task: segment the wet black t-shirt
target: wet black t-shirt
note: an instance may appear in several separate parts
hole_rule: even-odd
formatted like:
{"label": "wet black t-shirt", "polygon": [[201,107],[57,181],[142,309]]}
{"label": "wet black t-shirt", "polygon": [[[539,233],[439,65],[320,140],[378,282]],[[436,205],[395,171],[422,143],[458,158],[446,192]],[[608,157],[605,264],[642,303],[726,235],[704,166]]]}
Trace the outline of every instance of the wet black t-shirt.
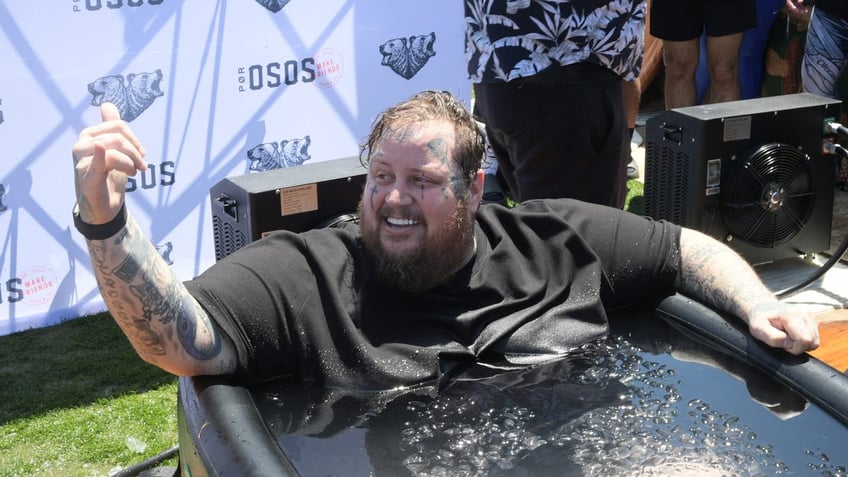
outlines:
{"label": "wet black t-shirt", "polygon": [[529,201],[512,209],[485,204],[478,213],[476,228],[477,252],[473,260],[447,282],[421,295],[405,295],[382,286],[368,271],[372,269],[355,225],[341,229],[317,229],[300,234],[276,232],[231,254],[185,285],[232,340],[238,353],[238,373],[255,380],[289,376],[326,385],[357,389],[385,389],[436,382],[455,367],[481,360],[529,363],[554,357],[607,332],[606,309],[651,304],[670,293],[679,267],[679,227],[606,207],[566,199]]}

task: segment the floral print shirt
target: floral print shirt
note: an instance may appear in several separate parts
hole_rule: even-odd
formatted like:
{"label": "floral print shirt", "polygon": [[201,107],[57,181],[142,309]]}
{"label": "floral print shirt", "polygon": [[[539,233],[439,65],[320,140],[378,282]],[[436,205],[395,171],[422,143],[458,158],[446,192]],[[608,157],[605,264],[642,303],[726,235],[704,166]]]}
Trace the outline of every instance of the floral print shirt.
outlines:
{"label": "floral print shirt", "polygon": [[646,0],[465,0],[466,40],[466,59],[469,77],[472,82],[502,82],[533,75],[553,65],[568,65],[580,62],[588,62],[609,68],[627,81],[637,78],[641,69],[644,41]]}

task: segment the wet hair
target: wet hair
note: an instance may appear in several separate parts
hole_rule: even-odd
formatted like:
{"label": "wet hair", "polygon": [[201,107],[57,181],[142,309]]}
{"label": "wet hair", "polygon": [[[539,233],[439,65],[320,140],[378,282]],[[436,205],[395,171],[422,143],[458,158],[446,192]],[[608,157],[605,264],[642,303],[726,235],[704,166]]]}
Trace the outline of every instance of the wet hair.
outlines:
{"label": "wet hair", "polygon": [[450,158],[458,167],[467,187],[472,183],[480,167],[485,151],[485,141],[483,132],[463,102],[447,91],[436,91],[428,90],[417,93],[410,98],[383,111],[374,124],[370,134],[366,140],[360,147],[360,162],[367,168],[370,161],[372,151],[385,132],[400,124],[408,124],[420,121],[444,119],[452,123],[455,131],[456,143]]}

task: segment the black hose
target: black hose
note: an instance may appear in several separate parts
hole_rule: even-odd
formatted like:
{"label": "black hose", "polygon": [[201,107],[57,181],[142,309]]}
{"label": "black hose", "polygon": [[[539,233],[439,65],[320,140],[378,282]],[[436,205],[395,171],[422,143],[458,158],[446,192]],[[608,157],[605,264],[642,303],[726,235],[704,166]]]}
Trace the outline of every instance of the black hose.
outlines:
{"label": "black hose", "polygon": [[797,284],[780,291],[776,292],[776,296],[780,298],[785,298],[801,291],[813,283],[826,273],[837,262],[843,257],[848,249],[848,230],[846,234],[839,246],[826,262],[814,271],[808,278]]}
{"label": "black hose", "polygon": [[[848,247],[848,231],[840,245],[826,262],[815,271],[807,278],[798,284],[777,292],[776,296],[780,298],[784,298],[792,295],[804,289],[813,283],[826,273],[837,262],[843,257]],[[831,123],[830,125],[833,129],[844,133],[848,133],[848,129],[837,123]],[[848,159],[848,151],[844,148],[835,143],[835,150],[839,152]]]}
{"label": "black hose", "polygon": [[148,469],[176,455],[179,449],[179,446],[175,446],[157,455],[140,462],[132,465],[110,476],[111,477],[134,477],[138,475],[143,471]]}

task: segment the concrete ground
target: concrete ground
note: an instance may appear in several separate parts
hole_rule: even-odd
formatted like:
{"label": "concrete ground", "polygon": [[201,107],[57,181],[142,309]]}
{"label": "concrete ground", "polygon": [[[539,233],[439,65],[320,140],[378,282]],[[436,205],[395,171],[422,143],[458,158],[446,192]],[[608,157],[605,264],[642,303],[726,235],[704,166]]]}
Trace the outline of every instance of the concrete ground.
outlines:
{"label": "concrete ground", "polygon": [[640,175],[635,179],[638,181],[644,183],[645,162],[644,132],[644,125],[638,126],[634,132],[633,139],[631,143],[631,156],[636,161]]}

